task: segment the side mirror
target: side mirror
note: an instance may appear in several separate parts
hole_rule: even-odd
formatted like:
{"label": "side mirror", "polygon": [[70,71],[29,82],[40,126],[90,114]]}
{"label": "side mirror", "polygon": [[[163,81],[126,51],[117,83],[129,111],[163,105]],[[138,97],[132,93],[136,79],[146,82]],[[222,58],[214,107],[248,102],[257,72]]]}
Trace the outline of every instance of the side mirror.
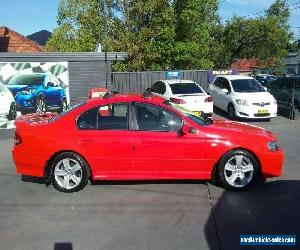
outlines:
{"label": "side mirror", "polygon": [[186,124],[183,124],[183,125],[180,131],[181,134],[184,135],[188,134],[190,131],[190,126]]}
{"label": "side mirror", "polygon": [[46,85],[46,87],[54,87],[56,85],[54,83],[50,82],[49,81]]}
{"label": "side mirror", "polygon": [[146,92],[152,92],[152,88],[148,88],[147,87]]}
{"label": "side mirror", "polygon": [[228,89],[222,89],[222,91],[226,96],[229,92]]}

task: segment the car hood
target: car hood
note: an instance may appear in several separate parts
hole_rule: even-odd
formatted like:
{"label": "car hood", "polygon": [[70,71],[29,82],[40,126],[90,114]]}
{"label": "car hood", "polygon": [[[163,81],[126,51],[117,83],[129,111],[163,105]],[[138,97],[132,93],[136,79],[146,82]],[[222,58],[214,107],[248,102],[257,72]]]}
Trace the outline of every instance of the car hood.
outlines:
{"label": "car hood", "polygon": [[273,103],[274,97],[268,92],[251,92],[249,93],[235,92],[233,97],[236,99],[243,99],[252,104],[253,103],[270,102],[272,105]]}
{"label": "car hood", "polygon": [[224,135],[228,135],[237,134],[248,136],[258,135],[266,137],[268,137],[268,139],[275,140],[276,138],[274,134],[273,134],[269,131],[263,128],[253,125],[245,123],[226,120],[214,120],[213,124],[209,126],[214,130],[215,130],[216,134]]}

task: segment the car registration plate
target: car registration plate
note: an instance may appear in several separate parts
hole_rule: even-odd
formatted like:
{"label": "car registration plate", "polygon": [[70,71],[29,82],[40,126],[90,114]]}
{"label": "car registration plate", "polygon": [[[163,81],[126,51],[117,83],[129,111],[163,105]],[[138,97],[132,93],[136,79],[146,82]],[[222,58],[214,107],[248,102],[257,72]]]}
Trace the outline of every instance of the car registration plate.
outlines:
{"label": "car registration plate", "polygon": [[258,114],[267,114],[268,112],[268,110],[266,109],[261,109],[263,110],[258,110]]}

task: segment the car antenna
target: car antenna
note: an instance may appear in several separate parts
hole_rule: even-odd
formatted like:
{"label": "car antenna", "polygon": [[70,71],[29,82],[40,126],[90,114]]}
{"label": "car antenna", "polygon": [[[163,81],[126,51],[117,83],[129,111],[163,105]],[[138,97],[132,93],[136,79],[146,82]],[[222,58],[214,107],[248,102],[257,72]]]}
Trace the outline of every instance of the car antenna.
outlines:
{"label": "car antenna", "polygon": [[145,99],[150,98],[153,96],[152,92],[149,90],[147,90],[143,92],[142,97],[143,98]]}

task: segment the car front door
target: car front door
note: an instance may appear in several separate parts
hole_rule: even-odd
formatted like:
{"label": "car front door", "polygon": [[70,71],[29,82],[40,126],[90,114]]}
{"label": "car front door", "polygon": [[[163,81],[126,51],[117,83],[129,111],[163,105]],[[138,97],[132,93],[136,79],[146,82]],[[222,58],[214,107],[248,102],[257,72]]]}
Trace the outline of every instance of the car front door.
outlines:
{"label": "car front door", "polygon": [[122,179],[127,174],[133,170],[132,166],[133,158],[133,147],[131,137],[133,132],[129,130],[129,107],[128,103],[121,103],[117,104],[110,104],[93,108],[82,114],[77,120],[78,132],[80,136],[80,143],[86,155],[89,155],[89,163],[96,178],[102,178],[109,175],[111,179]]}
{"label": "car front door", "polygon": [[134,147],[134,171],[145,178],[180,178],[191,176],[192,173],[199,173],[203,171],[205,162],[204,157],[205,153],[205,140],[204,135],[200,131],[196,134],[189,133],[185,135],[178,133],[182,126],[182,118],[170,111],[162,107],[146,103],[137,103],[134,103],[135,130],[137,130],[132,138]]}

